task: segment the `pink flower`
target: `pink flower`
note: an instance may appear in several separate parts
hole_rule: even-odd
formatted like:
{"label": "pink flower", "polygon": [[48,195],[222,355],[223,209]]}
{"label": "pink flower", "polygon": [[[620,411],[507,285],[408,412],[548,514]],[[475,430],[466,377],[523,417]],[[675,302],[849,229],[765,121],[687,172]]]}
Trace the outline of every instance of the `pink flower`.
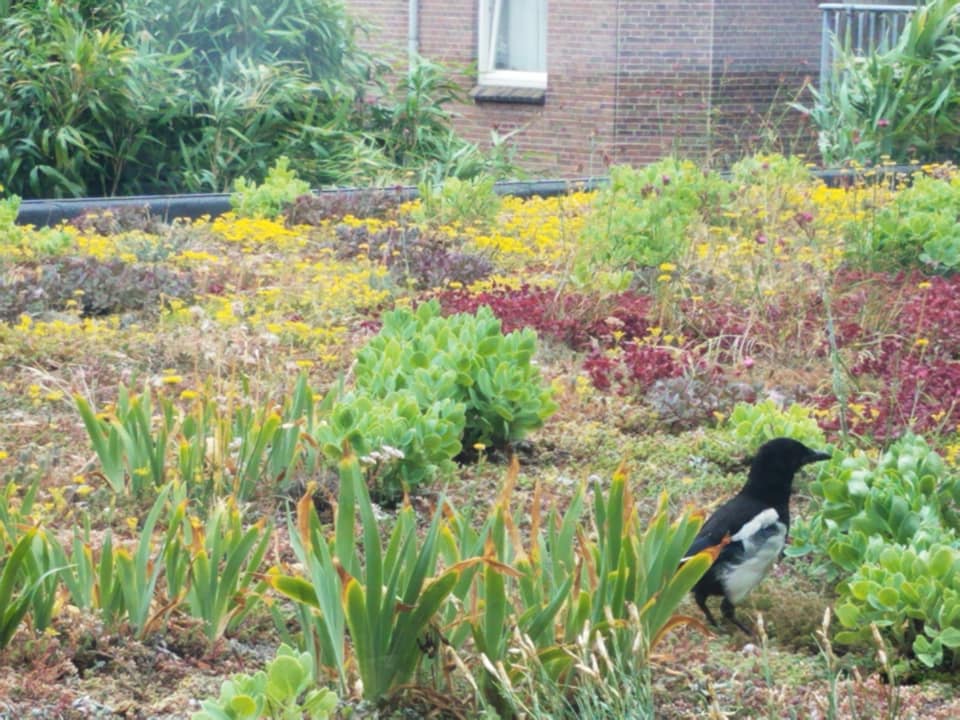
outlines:
{"label": "pink flower", "polygon": [[882,128],[889,126],[889,120],[884,118],[882,118],[877,121],[877,127]]}

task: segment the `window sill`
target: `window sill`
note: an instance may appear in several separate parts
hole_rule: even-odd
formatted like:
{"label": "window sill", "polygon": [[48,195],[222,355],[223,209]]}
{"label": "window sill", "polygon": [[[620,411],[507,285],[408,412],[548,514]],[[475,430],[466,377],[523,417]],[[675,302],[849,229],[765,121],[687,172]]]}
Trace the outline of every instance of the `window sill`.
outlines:
{"label": "window sill", "polygon": [[469,93],[471,98],[477,103],[496,103],[509,104],[544,105],[546,98],[546,88],[482,84],[474,87]]}

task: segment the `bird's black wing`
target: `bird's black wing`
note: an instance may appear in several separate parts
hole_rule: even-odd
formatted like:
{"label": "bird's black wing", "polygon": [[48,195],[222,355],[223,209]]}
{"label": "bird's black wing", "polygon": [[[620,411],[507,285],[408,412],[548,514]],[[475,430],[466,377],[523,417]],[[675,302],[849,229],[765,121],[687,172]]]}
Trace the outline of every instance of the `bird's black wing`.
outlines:
{"label": "bird's black wing", "polygon": [[[720,544],[725,536],[734,536],[748,522],[765,509],[765,505],[761,502],[744,495],[737,495],[718,508],[708,519],[704,524],[686,553],[687,558],[705,549]],[[725,548],[721,553],[721,559],[724,552],[732,552],[732,549]]]}

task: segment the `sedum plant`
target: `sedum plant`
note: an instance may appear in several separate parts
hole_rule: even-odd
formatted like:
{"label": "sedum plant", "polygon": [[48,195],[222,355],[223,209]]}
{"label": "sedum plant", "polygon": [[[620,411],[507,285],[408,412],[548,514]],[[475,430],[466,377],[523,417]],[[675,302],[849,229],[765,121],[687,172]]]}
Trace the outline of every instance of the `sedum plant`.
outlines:
{"label": "sedum plant", "polygon": [[410,390],[423,410],[444,399],[463,404],[465,414],[461,444],[467,449],[478,445],[502,447],[524,438],[530,431],[539,427],[556,409],[550,388],[543,384],[539,370],[533,362],[536,345],[536,333],[528,328],[503,335],[500,321],[487,306],[479,308],[475,314],[458,314],[448,317],[441,317],[439,302],[432,300],[414,310],[398,309],[384,314],[382,330],[358,353],[355,371],[357,391],[376,397],[386,397],[399,390]]}
{"label": "sedum plant", "polygon": [[740,444],[757,444],[779,437],[790,437],[811,446],[822,446],[824,442],[823,432],[811,414],[810,409],[798,404],[793,404],[786,408],[781,408],[774,400],[768,399],[757,403],[737,403],[726,421],[726,425]]}
{"label": "sedum plant", "polygon": [[317,686],[313,671],[312,659],[308,653],[300,653],[285,644],[281,644],[274,659],[267,663],[266,669],[253,674],[238,674],[223,683],[218,700],[206,700],[201,702],[202,710],[192,714],[192,720],[306,720],[324,720],[332,715],[338,700],[336,694],[327,688]]}
{"label": "sedum plant", "polygon": [[897,441],[874,462],[863,454],[833,461],[810,488],[822,503],[813,517],[795,527],[793,555],[816,552],[827,556],[832,564],[831,576],[838,579],[836,615],[844,629],[836,636],[841,643],[870,643],[869,624],[874,623],[888,635],[899,651],[929,667],[955,665],[960,639],[960,478],[921,437],[909,434]]}
{"label": "sedum plant", "polygon": [[957,223],[956,209],[960,201],[960,175],[950,179],[936,178],[917,173],[910,186],[898,192],[891,202],[878,210],[869,235],[870,241],[866,249],[869,262],[882,268],[896,269],[921,263],[937,271],[950,271],[960,267],[960,228]]}
{"label": "sedum plant", "polygon": [[460,436],[464,425],[464,405],[449,398],[440,399],[422,408],[414,393],[408,390],[399,390],[382,397],[373,397],[354,392],[348,393],[334,403],[328,418],[318,424],[314,436],[325,456],[333,462],[343,457],[345,442],[372,468],[372,490],[377,498],[390,500],[399,497],[404,488],[411,490],[454,468],[452,460],[461,450]]}

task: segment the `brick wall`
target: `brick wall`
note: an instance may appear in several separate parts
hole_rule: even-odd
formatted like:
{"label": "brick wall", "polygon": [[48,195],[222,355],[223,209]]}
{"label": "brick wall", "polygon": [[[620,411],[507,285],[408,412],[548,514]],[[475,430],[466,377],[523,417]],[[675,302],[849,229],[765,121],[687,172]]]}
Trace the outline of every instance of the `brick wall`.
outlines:
{"label": "brick wall", "polygon": [[620,4],[619,77],[616,129],[617,161],[637,164],[651,161],[672,153],[700,155],[705,149],[709,95],[712,0],[662,0],[655,3],[624,3]]}
{"label": "brick wall", "polygon": [[[520,161],[534,174],[576,176],[605,173],[604,159],[614,152],[614,104],[616,81],[616,3],[607,1],[550,0],[548,4],[547,35],[548,88],[544,106],[494,103],[470,103],[458,109],[462,116],[458,125],[468,137],[482,143],[487,143],[493,130],[502,135],[513,131]],[[477,63],[477,0],[421,0],[421,53],[464,68]],[[472,87],[473,75],[462,75],[466,88]]]}
{"label": "brick wall", "polygon": [[[769,111],[771,99],[785,100],[796,94],[806,76],[816,77],[819,57],[819,13],[815,0],[659,0],[641,3],[618,0],[548,0],[547,39],[548,89],[544,106],[468,102],[458,107],[457,131],[480,144],[489,142],[491,129],[502,135],[514,131],[519,160],[532,174],[573,177],[604,173],[609,162],[647,163],[673,151],[686,156],[735,158],[739,147],[752,150],[777,114]],[[422,55],[458,68],[464,88],[471,89],[477,52],[477,0],[420,0],[419,46]],[[404,60],[407,46],[408,0],[345,0],[349,10],[378,27],[364,46]]]}
{"label": "brick wall", "polygon": [[361,47],[385,56],[392,61],[405,60],[407,49],[408,21],[408,3],[404,0],[347,0],[345,4],[349,12],[369,29],[369,34],[361,34],[358,38]]}
{"label": "brick wall", "polygon": [[746,153],[760,149],[811,153],[815,147],[815,135],[798,112],[788,109],[788,102],[799,100],[809,102],[811,97],[801,91],[806,82],[816,82],[819,70],[820,29],[821,17],[815,1],[770,3],[766,0],[715,0],[714,16],[711,137],[711,151],[719,162],[725,165]]}

